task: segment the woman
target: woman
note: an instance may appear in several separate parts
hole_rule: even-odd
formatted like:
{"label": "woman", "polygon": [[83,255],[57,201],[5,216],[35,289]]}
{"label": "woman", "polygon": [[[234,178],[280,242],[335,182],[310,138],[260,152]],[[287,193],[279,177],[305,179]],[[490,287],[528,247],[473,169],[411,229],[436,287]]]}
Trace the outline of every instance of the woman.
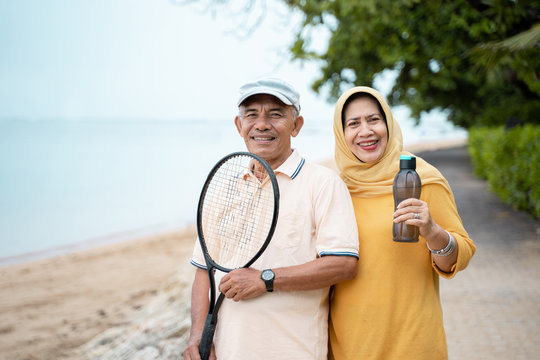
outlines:
{"label": "woman", "polygon": [[[392,191],[393,180],[399,169],[400,154],[411,154],[403,151],[401,130],[383,96],[374,89],[367,87],[356,87],[343,94],[337,102],[334,118],[334,131],[336,143],[335,158],[341,176],[347,185],[353,200],[359,233],[359,251],[358,274],[355,279],[337,284],[334,288],[330,317],[330,359],[368,359],[448,359],[439,294],[439,276],[450,279],[466,267],[476,249],[461,223],[450,187],[439,171],[417,156],[417,170],[422,182],[421,198],[403,200],[395,212]],[[418,226],[420,235],[419,242],[413,243],[393,242],[392,222]]]}

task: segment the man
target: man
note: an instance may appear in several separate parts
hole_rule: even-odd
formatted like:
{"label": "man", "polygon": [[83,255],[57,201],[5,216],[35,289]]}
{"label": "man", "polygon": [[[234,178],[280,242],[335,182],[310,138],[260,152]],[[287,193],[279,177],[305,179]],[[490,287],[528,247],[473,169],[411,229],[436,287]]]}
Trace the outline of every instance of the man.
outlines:
{"label": "man", "polygon": [[[307,162],[291,146],[291,137],[297,137],[305,121],[300,114],[299,94],[287,82],[272,78],[265,78],[243,85],[240,90],[239,113],[235,119],[235,124],[249,151],[263,157],[275,172],[280,191],[280,206],[277,226],[268,248],[250,268],[236,270],[219,278],[216,273],[216,282],[226,298],[221,306],[211,359],[288,359],[327,359],[327,329],[329,287],[335,283],[355,277],[358,254],[357,228],[349,192],[337,174],[325,167]],[[192,325],[188,347],[184,352],[184,359],[199,359],[198,347],[209,305],[209,281],[203,255],[197,242],[191,263],[197,267],[192,289]]]}

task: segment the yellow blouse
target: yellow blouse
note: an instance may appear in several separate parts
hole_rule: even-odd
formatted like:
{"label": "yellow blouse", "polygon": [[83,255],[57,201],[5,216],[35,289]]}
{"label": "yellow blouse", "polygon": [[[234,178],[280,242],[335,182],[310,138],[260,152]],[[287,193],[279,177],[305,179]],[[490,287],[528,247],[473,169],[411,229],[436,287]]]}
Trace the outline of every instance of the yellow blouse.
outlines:
{"label": "yellow blouse", "polygon": [[391,193],[372,198],[352,197],[359,233],[359,250],[358,273],[355,279],[337,284],[334,288],[331,303],[329,332],[330,336],[330,359],[341,360],[359,359],[363,360],[374,359],[419,360],[448,359],[439,294],[439,275],[449,279],[466,267],[475,250],[474,246],[463,226],[457,211],[452,193],[447,187],[434,183],[423,186],[421,199],[428,203],[433,220],[453,235],[459,248],[458,258],[452,273],[444,273],[436,267],[423,237],[416,243],[400,243],[392,241],[393,198]]}

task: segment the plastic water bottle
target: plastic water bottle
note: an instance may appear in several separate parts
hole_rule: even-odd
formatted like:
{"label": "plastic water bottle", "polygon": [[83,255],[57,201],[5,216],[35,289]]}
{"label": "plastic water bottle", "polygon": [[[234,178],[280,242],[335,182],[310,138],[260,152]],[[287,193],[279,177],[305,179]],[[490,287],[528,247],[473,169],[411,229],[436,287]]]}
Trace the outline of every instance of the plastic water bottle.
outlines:
{"label": "plastic water bottle", "polygon": [[[416,157],[407,155],[400,155],[400,170],[395,176],[393,184],[394,210],[396,210],[400,202],[409,198],[414,198],[419,199],[421,194],[421,181],[419,176],[416,171]],[[408,225],[404,222],[400,223],[393,223],[393,240],[399,242],[418,242],[419,231],[418,227],[412,225]]]}

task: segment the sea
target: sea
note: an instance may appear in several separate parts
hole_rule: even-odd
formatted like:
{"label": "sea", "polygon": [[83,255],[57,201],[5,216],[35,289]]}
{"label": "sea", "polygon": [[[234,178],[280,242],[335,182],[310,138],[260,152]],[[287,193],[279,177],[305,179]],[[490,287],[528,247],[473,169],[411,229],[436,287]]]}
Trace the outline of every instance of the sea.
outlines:
{"label": "sea", "polygon": [[[122,240],[179,229],[195,224],[198,198],[207,174],[215,163],[224,156],[234,151],[245,151],[243,140],[238,134],[231,120],[90,119],[17,119],[0,119],[0,266]],[[306,158],[314,162],[333,158],[334,144],[331,121],[306,121],[299,136],[293,139],[293,145]],[[405,144],[466,137],[466,131],[453,126],[439,116],[420,126],[415,126],[414,121],[407,118],[401,123]]]}

